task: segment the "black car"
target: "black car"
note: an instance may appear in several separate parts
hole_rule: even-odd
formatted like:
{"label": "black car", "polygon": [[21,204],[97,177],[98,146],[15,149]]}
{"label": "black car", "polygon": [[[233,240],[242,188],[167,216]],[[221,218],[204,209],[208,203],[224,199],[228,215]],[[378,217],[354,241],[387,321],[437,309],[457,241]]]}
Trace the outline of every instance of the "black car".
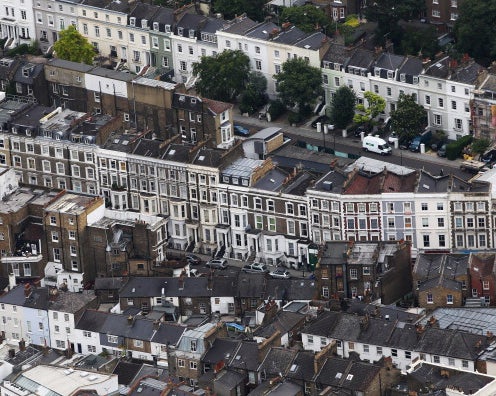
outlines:
{"label": "black car", "polygon": [[318,117],[313,121],[312,120],[311,127],[313,128],[317,128],[317,123],[326,124],[330,122],[330,120],[327,116],[323,115]]}

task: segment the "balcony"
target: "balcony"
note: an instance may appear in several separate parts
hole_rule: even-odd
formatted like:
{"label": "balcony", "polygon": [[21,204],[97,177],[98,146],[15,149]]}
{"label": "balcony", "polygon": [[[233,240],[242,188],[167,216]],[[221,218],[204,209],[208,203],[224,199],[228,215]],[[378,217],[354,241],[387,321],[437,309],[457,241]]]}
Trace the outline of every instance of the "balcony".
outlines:
{"label": "balcony", "polygon": [[40,250],[37,243],[33,242],[18,242],[16,249],[14,252],[9,253],[1,258],[1,263],[20,263],[27,262],[36,263],[41,261],[43,257],[40,252]]}

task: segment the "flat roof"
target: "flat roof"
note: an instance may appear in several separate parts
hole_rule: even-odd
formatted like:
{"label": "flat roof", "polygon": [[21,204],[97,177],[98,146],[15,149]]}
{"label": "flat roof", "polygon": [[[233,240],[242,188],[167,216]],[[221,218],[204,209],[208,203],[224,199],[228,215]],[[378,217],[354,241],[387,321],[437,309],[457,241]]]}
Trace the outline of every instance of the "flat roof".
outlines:
{"label": "flat roof", "polygon": [[102,374],[98,372],[91,372],[80,370],[69,369],[61,367],[42,365],[38,365],[24,372],[12,382],[34,393],[53,396],[58,395],[69,395],[79,389],[88,389],[99,383],[103,383],[115,376],[116,389],[109,389],[109,393],[117,391],[117,375],[113,374]]}

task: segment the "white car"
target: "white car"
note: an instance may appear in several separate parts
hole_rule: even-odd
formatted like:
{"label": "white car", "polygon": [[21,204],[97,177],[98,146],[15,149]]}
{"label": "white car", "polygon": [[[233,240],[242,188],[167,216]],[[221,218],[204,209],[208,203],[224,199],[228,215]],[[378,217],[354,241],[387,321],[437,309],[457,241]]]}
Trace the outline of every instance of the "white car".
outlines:
{"label": "white car", "polygon": [[266,265],[259,263],[251,263],[253,264],[248,264],[244,266],[243,265],[242,271],[246,273],[264,273],[268,272]]}
{"label": "white car", "polygon": [[268,274],[273,278],[280,279],[287,279],[291,278],[291,275],[289,271],[282,268],[278,268]]}

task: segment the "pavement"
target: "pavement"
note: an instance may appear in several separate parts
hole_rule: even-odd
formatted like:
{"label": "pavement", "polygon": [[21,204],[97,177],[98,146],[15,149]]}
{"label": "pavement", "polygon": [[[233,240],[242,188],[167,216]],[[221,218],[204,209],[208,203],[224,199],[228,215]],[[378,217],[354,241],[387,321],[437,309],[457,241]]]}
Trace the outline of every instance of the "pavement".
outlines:
{"label": "pavement", "polygon": [[[323,133],[318,133],[317,130],[310,127],[310,123],[316,116],[311,117],[311,120],[306,123],[299,126],[293,126],[289,124],[286,117],[282,117],[273,122],[269,122],[265,119],[259,120],[257,116],[245,116],[241,115],[239,109],[235,106],[233,110],[233,118],[235,123],[252,126],[258,130],[269,127],[279,127],[289,134],[296,135],[302,138],[316,139],[321,137]],[[401,150],[401,154],[403,158],[410,158],[422,162],[429,162],[450,167],[458,167],[463,160],[459,159],[453,161],[437,156],[436,152],[430,151],[422,154],[411,152],[408,150]],[[342,137],[340,131],[334,131],[335,135],[335,143],[351,146],[357,143],[353,143],[351,137]],[[333,136],[331,130],[328,136]],[[388,159],[386,157],[382,157],[383,161]],[[352,139],[356,141],[357,137]]]}

